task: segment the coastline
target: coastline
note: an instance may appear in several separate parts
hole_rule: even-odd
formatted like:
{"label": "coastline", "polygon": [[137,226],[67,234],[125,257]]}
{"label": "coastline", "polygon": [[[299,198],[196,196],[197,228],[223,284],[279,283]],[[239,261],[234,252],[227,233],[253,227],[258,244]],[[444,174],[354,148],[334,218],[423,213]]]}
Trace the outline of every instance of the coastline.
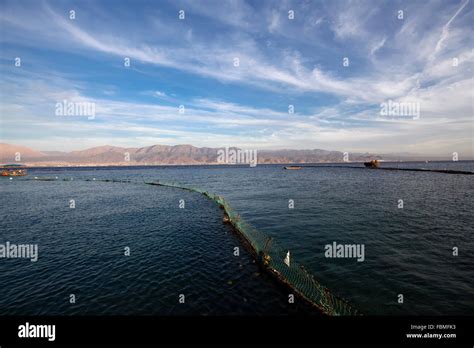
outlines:
{"label": "coastline", "polygon": [[[155,163],[145,164],[137,162],[135,163],[128,162],[128,163],[119,162],[115,163],[86,163],[82,164],[78,163],[48,162],[23,162],[22,164],[28,168],[32,169],[37,168],[103,168],[128,167],[132,168],[153,167],[177,167],[200,166],[231,167],[249,167],[249,164],[235,164],[219,163],[215,162],[211,163],[204,162],[196,163]],[[328,162],[282,162],[260,163],[256,165],[279,165],[283,166],[302,165],[313,165],[317,166],[328,165],[340,165],[363,164],[365,161],[334,162],[330,161]],[[411,160],[395,161],[389,160],[383,161],[382,159],[381,163],[389,164],[390,163],[396,164],[403,163],[426,163],[424,160]],[[457,163],[474,162],[474,159],[471,159],[454,161],[446,159],[447,160],[432,160],[427,163],[442,163],[449,162]]]}

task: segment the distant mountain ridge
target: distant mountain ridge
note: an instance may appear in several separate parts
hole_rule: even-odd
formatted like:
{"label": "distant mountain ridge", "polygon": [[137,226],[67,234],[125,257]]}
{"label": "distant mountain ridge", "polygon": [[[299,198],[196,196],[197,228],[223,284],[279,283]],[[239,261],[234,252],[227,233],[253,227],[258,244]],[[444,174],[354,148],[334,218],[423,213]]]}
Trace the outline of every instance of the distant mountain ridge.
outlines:
{"label": "distant mountain ridge", "polygon": [[[22,146],[3,143],[0,143],[0,160],[3,162],[7,162],[12,163],[17,162],[21,162],[24,158],[28,158],[30,160],[35,160],[47,157],[48,155],[42,152],[31,149],[27,147]],[[17,159],[19,156],[19,160]]]}
{"label": "distant mountain ridge", "polygon": [[[188,144],[171,146],[167,145],[155,145],[144,147],[122,147],[107,145],[90,148],[84,150],[67,152],[55,151],[38,151],[22,146],[0,143],[0,162],[5,163],[13,163],[18,162],[26,164],[43,166],[48,165],[179,165],[202,164],[221,164],[218,160],[219,151],[225,148],[196,147]],[[261,150],[257,151],[258,163],[297,163],[344,162],[344,153],[337,151],[331,151],[318,149],[306,150],[299,150],[285,149],[283,150]],[[372,159],[382,159],[378,155],[366,153],[349,153],[349,161],[357,162]],[[232,146],[229,151],[243,150]]]}

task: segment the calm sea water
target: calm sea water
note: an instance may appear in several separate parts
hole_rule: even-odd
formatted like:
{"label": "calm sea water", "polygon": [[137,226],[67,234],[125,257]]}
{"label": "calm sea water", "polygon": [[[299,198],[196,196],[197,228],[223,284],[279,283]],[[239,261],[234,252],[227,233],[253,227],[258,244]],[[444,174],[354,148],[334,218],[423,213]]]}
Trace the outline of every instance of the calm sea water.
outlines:
{"label": "calm sea water", "polygon": [[[39,247],[39,262],[22,259],[0,259],[0,315],[74,314],[203,315],[267,314],[276,315],[312,313],[311,309],[302,304],[287,304],[288,291],[262,272],[229,226],[222,224],[222,210],[201,195],[175,189],[144,185],[143,180],[172,180],[220,194],[248,221],[289,249],[293,257],[334,293],[344,297],[365,314],[471,314],[474,310],[474,265],[473,210],[474,177],[424,172],[385,171],[322,167],[291,171],[283,170],[281,165],[260,165],[255,168],[240,166],[201,166],[126,168],[56,168],[30,169],[29,178],[0,179],[2,219],[0,225],[0,243],[37,243]],[[345,244],[364,244],[366,260],[325,258],[324,246],[335,242]],[[406,167],[474,170],[474,162],[437,162],[429,163],[392,164]],[[131,179],[135,184],[82,181],[90,178],[105,179]],[[33,181],[33,176],[44,177],[73,178],[73,181]],[[178,303],[180,293],[185,295],[185,304]],[[404,304],[397,303],[399,293],[404,295]],[[76,296],[76,304],[69,303],[71,293]],[[240,247],[240,256],[234,256],[234,247]],[[453,247],[459,247],[459,256],[453,256]],[[75,202],[75,210],[68,207],[72,198]],[[290,199],[294,201],[294,209],[287,208]],[[130,256],[123,255],[126,247],[130,248]],[[179,208],[180,200],[184,200],[184,209]],[[404,207],[398,208],[400,198]]]}

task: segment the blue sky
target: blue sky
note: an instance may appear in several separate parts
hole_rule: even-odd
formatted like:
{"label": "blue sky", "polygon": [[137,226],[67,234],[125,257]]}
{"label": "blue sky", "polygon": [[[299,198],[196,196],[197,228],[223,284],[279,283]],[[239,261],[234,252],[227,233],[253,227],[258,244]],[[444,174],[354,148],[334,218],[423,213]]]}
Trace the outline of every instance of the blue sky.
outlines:
{"label": "blue sky", "polygon": [[[318,148],[354,152],[406,152],[449,156],[458,151],[460,159],[473,157],[473,8],[472,1],[207,1],[49,1],[1,0],[1,53],[0,58],[1,90],[1,141],[46,150],[75,150],[104,144],[133,147],[161,144],[188,144],[213,147],[236,146],[255,149]],[[418,119],[381,116],[380,104],[389,101],[419,103],[421,112]],[[63,101],[96,103],[96,118],[56,116],[55,104]],[[124,66],[124,58],[130,58],[130,67]],[[16,57],[21,58],[21,67],[15,66]],[[342,65],[344,57],[349,58],[349,66]],[[185,18],[179,19],[179,10],[184,10]],[[75,10],[75,19],[70,19],[70,10]],[[294,114],[288,112],[289,104],[294,106]],[[179,113],[179,105],[184,105],[185,113]],[[289,19],[289,11],[294,11],[294,19]],[[398,18],[401,9],[404,19]]]}

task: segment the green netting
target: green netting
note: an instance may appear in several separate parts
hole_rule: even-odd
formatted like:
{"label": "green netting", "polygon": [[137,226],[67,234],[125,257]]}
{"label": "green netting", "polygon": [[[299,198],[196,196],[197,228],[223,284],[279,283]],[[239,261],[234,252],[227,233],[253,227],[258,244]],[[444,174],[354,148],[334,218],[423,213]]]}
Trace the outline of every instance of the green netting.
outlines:
{"label": "green netting", "polygon": [[[284,262],[288,250],[281,248],[274,239],[259,231],[240,217],[221,196],[210,193],[200,189],[184,186],[174,182],[164,181],[157,181],[155,182],[144,182],[149,185],[153,185],[176,188],[192,192],[201,193],[218,204],[223,209],[225,218],[245,240],[268,271],[276,277],[283,283],[292,288],[295,293],[319,309],[322,313],[333,316],[348,315],[359,315],[361,314],[345,300],[330,293],[328,289],[320,284],[312,275],[308,273],[304,267],[300,265],[292,259],[288,264]],[[108,179],[104,180],[88,179],[85,181],[117,182],[122,183],[135,183],[129,180],[120,180]],[[35,178],[35,180],[49,181],[54,179],[44,177],[40,178]],[[67,181],[73,179],[61,179]]]}
{"label": "green netting", "polygon": [[308,273],[304,267],[292,260],[288,264],[284,262],[288,250],[282,248],[270,237],[255,228],[240,217],[222,197],[205,191],[200,189],[188,187],[172,182],[159,181],[157,182],[148,182],[147,184],[178,188],[189,191],[201,193],[218,204],[223,209],[228,221],[235,229],[249,244],[252,248],[254,253],[258,256],[266,268],[281,281],[293,289],[300,296],[315,306],[325,314],[337,316],[340,315],[359,315],[361,314],[345,300],[330,293],[328,289],[321,285],[312,275]]}

